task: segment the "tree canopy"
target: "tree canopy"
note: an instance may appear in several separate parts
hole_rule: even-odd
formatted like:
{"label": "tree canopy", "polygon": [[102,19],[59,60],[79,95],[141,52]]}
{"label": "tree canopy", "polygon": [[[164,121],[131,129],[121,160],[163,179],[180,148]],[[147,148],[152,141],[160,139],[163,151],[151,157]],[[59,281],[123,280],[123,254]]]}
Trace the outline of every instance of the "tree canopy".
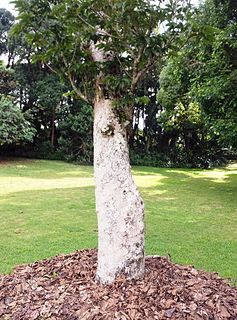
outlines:
{"label": "tree canopy", "polygon": [[[183,1],[171,1],[164,5],[159,1],[155,4],[145,0],[127,1],[54,1],[22,1],[15,1],[19,14],[20,23],[15,26],[15,32],[23,32],[27,40],[34,49],[34,58],[39,60],[48,65],[53,70],[59,71],[62,76],[67,76],[79,97],[89,102],[93,101],[94,95],[94,81],[99,74],[103,74],[100,85],[108,96],[119,98],[134,94],[135,89],[138,82],[156,61],[163,58],[170,48],[174,47],[174,40],[183,28],[188,7],[184,5]],[[102,57],[100,61],[93,59],[93,46],[106,53],[107,57]]]}

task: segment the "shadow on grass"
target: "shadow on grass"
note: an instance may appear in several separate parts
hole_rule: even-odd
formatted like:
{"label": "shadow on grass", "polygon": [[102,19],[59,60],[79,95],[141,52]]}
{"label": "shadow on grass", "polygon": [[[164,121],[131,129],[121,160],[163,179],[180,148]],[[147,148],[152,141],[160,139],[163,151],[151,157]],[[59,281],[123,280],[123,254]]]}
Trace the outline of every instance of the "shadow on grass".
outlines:
{"label": "shadow on grass", "polygon": [[14,158],[8,159],[0,158],[0,176],[23,177],[27,177],[37,179],[57,179],[75,177],[82,177],[93,178],[93,167],[85,165],[78,165],[61,161],[55,161],[43,160]]}

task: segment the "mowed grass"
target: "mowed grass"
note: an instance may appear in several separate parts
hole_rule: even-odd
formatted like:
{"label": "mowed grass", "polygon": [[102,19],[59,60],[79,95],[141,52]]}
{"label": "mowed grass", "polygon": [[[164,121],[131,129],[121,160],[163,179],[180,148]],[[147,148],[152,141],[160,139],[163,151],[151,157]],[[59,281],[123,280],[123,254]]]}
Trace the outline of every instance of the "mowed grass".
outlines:
{"label": "mowed grass", "polygon": [[[217,272],[222,276],[236,280],[237,276],[237,165],[233,164],[225,168],[210,170],[182,169],[174,169],[143,167],[133,167],[134,178],[140,190],[145,202],[146,212],[146,254],[156,254],[168,256],[176,263],[193,265],[197,268]],[[35,261],[62,253],[68,253],[78,249],[97,247],[97,229],[95,207],[93,169],[88,166],[79,166],[58,161],[28,160],[17,160],[0,163],[0,273],[10,273],[14,266]]]}

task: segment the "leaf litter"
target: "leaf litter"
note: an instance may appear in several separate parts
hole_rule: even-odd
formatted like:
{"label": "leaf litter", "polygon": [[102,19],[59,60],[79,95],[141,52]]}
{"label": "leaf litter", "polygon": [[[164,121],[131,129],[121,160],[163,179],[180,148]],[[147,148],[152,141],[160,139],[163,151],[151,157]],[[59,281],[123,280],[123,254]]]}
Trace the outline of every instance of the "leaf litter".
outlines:
{"label": "leaf litter", "polygon": [[0,320],[115,320],[141,320],[145,319],[152,320],[170,319],[191,320],[220,320],[224,319],[237,320],[237,288],[230,286],[227,281],[220,278],[217,274],[198,271],[191,266],[183,266],[173,263],[164,257],[146,257],[145,279],[134,281],[127,281],[120,275],[112,285],[100,285],[95,280],[95,276],[97,264],[97,250],[81,250],[68,255],[60,255],[53,258],[17,267],[11,275],[0,275]]}

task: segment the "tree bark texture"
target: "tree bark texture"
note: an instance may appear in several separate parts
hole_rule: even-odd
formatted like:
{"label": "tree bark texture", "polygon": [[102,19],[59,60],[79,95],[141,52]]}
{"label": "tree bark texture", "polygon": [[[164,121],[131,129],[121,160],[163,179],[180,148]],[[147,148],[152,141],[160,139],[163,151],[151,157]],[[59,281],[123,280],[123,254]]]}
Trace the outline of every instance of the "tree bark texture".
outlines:
{"label": "tree bark texture", "polygon": [[96,205],[98,224],[99,239],[98,248],[98,260],[97,279],[102,283],[109,283],[113,282],[116,276],[122,274],[127,279],[137,279],[142,277],[144,273],[144,207],[143,202],[135,185],[131,173],[127,138],[126,130],[119,120],[112,106],[112,99],[97,98],[94,107],[94,169],[96,188]]}

